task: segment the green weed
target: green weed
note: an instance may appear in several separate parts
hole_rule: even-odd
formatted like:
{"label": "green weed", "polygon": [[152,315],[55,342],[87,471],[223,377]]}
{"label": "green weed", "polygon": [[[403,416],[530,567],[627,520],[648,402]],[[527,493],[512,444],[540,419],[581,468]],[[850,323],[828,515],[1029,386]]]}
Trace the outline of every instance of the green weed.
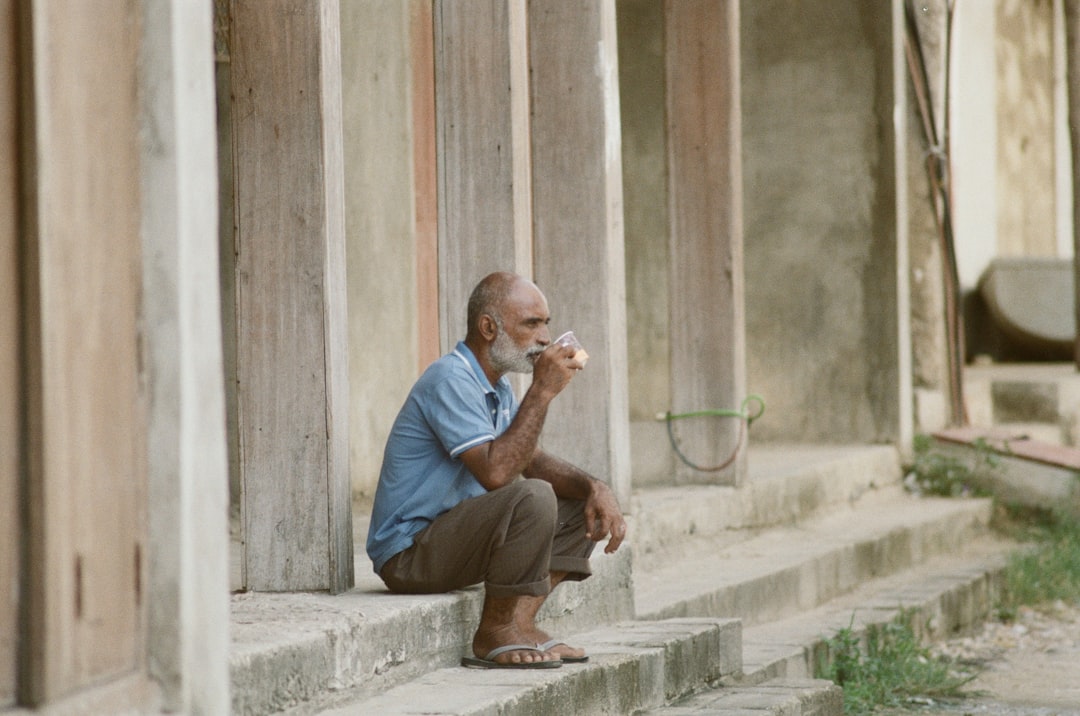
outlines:
{"label": "green weed", "polygon": [[[942,699],[962,697],[962,688],[978,674],[952,661],[937,657],[921,645],[911,626],[914,612],[904,610],[897,621],[882,625],[869,625],[861,638],[851,626],[837,632],[827,643],[827,656],[818,663],[816,670],[818,677],[832,680],[844,689],[845,713],[866,714],[879,708],[900,706],[916,697]],[[998,608],[998,617],[1005,622],[1014,617],[1020,606],[1038,607],[1060,600],[1072,603],[1080,602],[1080,520],[1074,517],[998,505],[995,519],[999,528],[1026,545],[1011,556],[1004,575],[1004,594]]]}
{"label": "green weed", "polygon": [[912,463],[905,468],[907,486],[911,489],[922,494],[952,497],[967,495],[985,495],[987,491],[978,484],[978,477],[999,469],[1000,458],[984,439],[980,438],[973,443],[971,459],[963,459],[934,449],[934,440],[930,435],[920,434],[915,436],[913,443],[914,454]]}
{"label": "green weed", "polygon": [[881,625],[868,625],[861,639],[852,626],[839,631],[827,642],[828,662],[817,666],[817,677],[831,680],[843,688],[845,713],[866,714],[880,707],[900,706],[914,697],[947,698],[961,696],[963,686],[975,678],[976,674],[959,668],[954,662],[933,656],[927,648],[921,646],[911,626],[911,612],[904,611],[898,620]]}
{"label": "green weed", "polygon": [[1029,510],[1027,521],[1009,531],[1014,537],[1026,543],[1024,548],[1011,555],[1005,573],[1005,592],[999,608],[999,616],[1007,621],[1021,605],[1038,607],[1060,600],[1072,603],[1080,602],[1080,520],[1074,517],[1045,513],[1034,515]]}

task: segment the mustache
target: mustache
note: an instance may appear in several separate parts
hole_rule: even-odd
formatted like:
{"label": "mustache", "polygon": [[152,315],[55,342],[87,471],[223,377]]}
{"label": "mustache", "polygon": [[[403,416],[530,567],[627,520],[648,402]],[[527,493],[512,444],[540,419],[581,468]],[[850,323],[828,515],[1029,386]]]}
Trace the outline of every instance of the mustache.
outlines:
{"label": "mustache", "polygon": [[544,351],[545,347],[540,345],[531,347],[527,350],[525,354],[527,358],[533,358],[537,356]]}

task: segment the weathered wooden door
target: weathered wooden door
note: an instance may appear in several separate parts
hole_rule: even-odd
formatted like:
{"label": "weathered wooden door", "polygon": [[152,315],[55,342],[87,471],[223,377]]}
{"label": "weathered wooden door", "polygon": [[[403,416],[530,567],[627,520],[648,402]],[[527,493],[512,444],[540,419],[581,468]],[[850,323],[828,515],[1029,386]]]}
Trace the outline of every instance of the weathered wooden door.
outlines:
{"label": "weathered wooden door", "polygon": [[[26,11],[20,24],[18,74],[24,105],[20,114],[21,180],[18,272],[21,280],[22,376],[25,433],[22,439],[25,514],[18,538],[23,542],[21,634],[17,691],[21,702],[31,705],[50,703],[138,674],[143,666],[144,610],[141,603],[145,508],[145,447],[138,322],[141,289],[138,60],[140,0],[88,3],[77,0],[33,0],[21,4]],[[0,411],[11,402],[10,350],[0,353]],[[6,278],[0,291],[10,293],[11,260],[0,264]],[[12,320],[10,302],[4,297],[0,329]],[[7,229],[0,246],[10,245]]]}

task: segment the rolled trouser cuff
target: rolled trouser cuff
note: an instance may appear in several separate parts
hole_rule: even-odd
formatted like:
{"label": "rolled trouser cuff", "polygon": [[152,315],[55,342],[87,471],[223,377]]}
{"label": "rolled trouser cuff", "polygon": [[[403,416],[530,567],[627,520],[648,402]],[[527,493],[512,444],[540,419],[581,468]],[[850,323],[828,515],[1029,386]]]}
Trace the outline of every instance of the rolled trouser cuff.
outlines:
{"label": "rolled trouser cuff", "polygon": [[581,581],[590,577],[592,573],[589,559],[586,557],[580,557],[553,555],[550,562],[550,568],[552,572],[565,572],[564,581]]}
{"label": "rolled trouser cuff", "polygon": [[504,585],[487,582],[484,583],[485,591],[486,595],[495,598],[502,598],[532,596],[547,596],[551,591],[550,579],[546,578],[539,581],[524,584],[510,585]]}

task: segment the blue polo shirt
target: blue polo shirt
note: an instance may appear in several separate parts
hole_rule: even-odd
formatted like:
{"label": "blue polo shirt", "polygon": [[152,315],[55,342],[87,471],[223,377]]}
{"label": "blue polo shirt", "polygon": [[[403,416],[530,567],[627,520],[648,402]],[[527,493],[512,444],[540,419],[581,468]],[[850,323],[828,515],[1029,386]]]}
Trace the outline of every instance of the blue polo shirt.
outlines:
{"label": "blue polo shirt", "polygon": [[430,365],[413,387],[394,423],[386,445],[368,533],[366,549],[377,573],[391,557],[412,545],[414,536],[441,514],[466,499],[484,494],[485,489],[468,470],[459,456],[468,449],[493,440],[508,428],[517,411],[517,401],[505,376],[492,386],[470,349],[460,341],[454,350]]}

